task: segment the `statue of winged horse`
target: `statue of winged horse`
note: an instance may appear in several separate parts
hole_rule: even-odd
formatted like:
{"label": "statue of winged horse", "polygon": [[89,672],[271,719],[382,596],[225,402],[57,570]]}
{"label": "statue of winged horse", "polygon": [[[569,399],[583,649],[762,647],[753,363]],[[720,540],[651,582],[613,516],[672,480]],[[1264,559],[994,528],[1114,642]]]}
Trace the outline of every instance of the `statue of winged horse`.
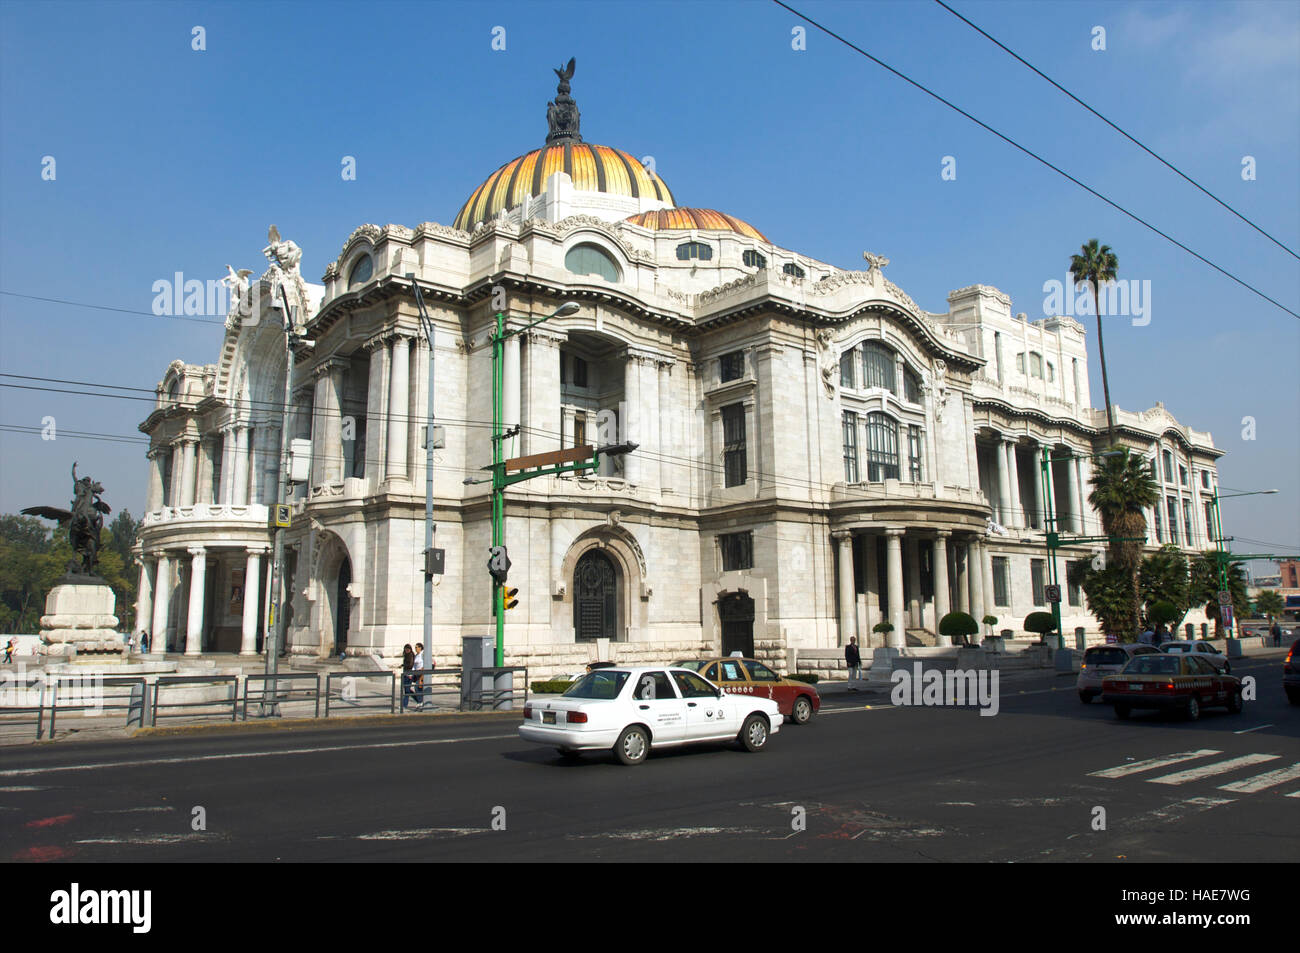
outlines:
{"label": "statue of winged horse", "polygon": [[71,510],[49,506],[36,506],[23,509],[20,513],[55,520],[61,525],[68,522],[71,545],[81,558],[80,568],[75,560],[69,562],[68,569],[70,574],[79,570],[86,575],[92,575],[97,563],[104,515],[111,513],[111,508],[100,497],[105,488],[89,476],[78,479],[76,462],[71,469],[74,482],[74,497]]}

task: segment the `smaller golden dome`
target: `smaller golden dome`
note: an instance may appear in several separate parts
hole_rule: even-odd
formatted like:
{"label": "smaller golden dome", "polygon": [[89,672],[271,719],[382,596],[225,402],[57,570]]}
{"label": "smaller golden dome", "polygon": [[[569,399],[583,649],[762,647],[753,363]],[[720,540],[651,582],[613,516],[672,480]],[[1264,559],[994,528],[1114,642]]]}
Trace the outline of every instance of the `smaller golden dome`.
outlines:
{"label": "smaller golden dome", "polygon": [[653,230],[692,230],[729,231],[768,243],[768,239],[753,226],[742,220],[726,213],[711,209],[689,208],[671,208],[637,214],[626,218],[627,222]]}

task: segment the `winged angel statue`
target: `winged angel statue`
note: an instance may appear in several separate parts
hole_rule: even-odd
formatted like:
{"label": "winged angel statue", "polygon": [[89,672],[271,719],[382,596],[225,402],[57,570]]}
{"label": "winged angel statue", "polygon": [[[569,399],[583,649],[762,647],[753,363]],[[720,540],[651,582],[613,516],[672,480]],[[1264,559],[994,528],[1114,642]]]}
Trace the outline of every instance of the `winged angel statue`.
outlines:
{"label": "winged angel statue", "polygon": [[74,484],[74,498],[71,510],[49,506],[35,506],[21,510],[22,515],[31,515],[58,521],[59,525],[69,524],[70,543],[81,559],[80,567],[74,559],[67,564],[70,575],[79,569],[85,576],[93,575],[97,563],[104,515],[111,513],[111,509],[99,496],[105,491],[103,486],[88,476],[78,479],[75,461],[72,468]]}

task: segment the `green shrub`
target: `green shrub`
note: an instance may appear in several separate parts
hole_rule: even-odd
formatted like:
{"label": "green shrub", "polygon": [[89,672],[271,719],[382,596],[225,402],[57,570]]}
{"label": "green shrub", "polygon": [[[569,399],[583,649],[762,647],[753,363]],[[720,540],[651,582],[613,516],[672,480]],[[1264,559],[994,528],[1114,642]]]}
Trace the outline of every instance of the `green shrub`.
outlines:
{"label": "green shrub", "polygon": [[1042,636],[1055,631],[1055,620],[1050,612],[1035,611],[1026,616],[1023,625],[1024,630]]}
{"label": "green shrub", "polygon": [[872,627],[873,632],[886,634],[892,632],[894,628],[893,623],[886,620],[879,622]]}
{"label": "green shrub", "polygon": [[531,692],[538,694],[561,694],[574,684],[571,680],[553,680],[551,681],[536,681],[531,684]]}
{"label": "green shrub", "polygon": [[809,684],[816,684],[819,680],[819,676],[816,674],[792,673],[787,676],[788,679]]}
{"label": "green shrub", "polygon": [[965,645],[969,637],[978,634],[979,627],[973,617],[967,613],[958,611],[947,613],[939,622],[939,633],[944,636],[960,638]]}

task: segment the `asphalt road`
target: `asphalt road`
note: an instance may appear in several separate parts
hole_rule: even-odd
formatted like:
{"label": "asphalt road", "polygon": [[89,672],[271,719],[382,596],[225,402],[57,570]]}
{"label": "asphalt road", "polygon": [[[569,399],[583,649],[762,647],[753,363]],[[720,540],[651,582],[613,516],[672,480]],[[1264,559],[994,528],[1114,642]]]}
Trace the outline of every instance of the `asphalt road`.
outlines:
{"label": "asphalt road", "polygon": [[[574,765],[516,738],[517,717],[412,718],[409,723],[287,731],[236,732],[6,749],[0,757],[0,857],[10,861],[499,861],[599,860],[1140,861],[1293,861],[1300,853],[1300,707],[1288,705],[1280,685],[1281,659],[1235,662],[1233,674],[1258,676],[1260,696],[1239,715],[1207,709],[1198,723],[1150,713],[1120,723],[1107,705],[1081,706],[1070,678],[1047,676],[1002,684],[1000,712],[987,718],[972,708],[891,707],[885,696],[834,695],[810,726],[786,726],[758,755],[720,746],[654,753],[638,768],[623,768],[607,756],[587,756]],[[192,829],[199,808],[207,829]],[[1093,830],[1101,808],[1106,830]]]}

